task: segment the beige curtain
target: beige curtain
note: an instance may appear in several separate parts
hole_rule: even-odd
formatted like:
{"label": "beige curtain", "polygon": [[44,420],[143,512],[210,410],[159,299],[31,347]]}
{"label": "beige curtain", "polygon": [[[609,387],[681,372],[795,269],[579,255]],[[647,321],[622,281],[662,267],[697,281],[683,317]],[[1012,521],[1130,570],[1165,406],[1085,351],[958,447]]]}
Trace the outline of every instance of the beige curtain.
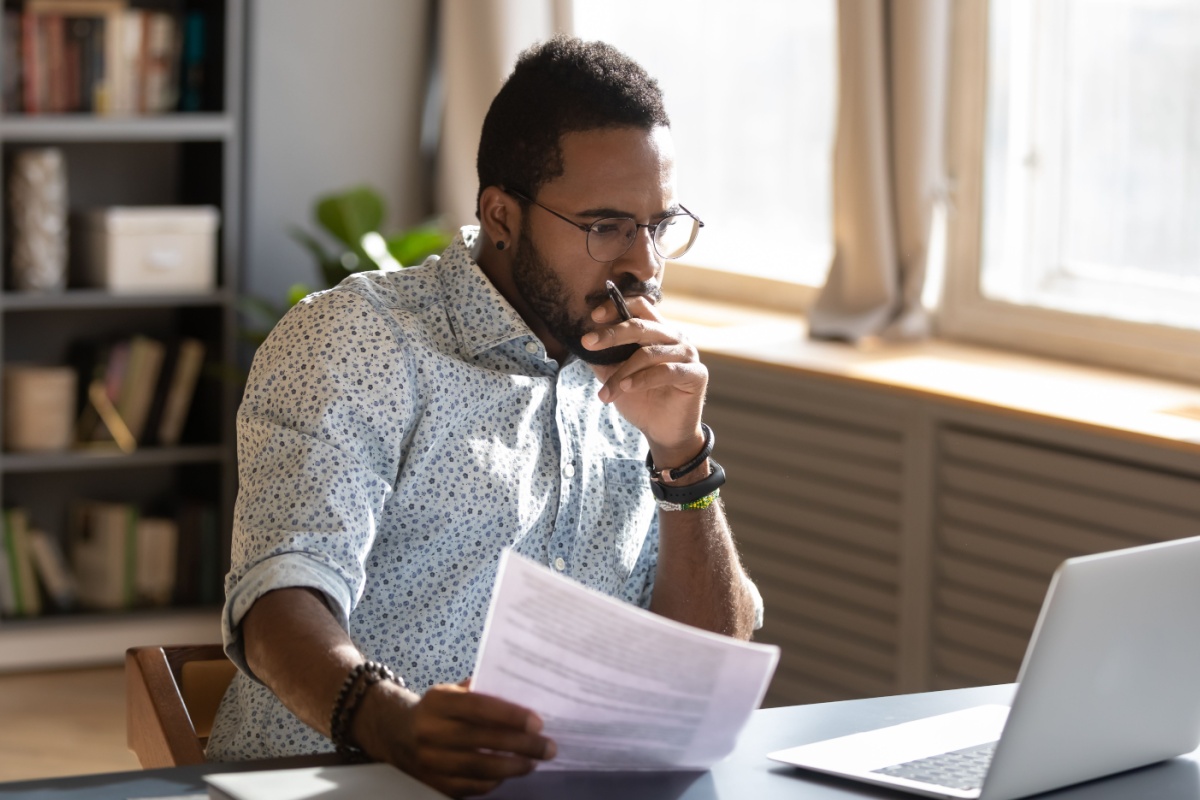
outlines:
{"label": "beige curtain", "polygon": [[839,0],[839,99],[833,175],[835,253],[829,276],[810,313],[810,336],[855,341],[874,335],[895,339],[919,338],[928,334],[930,325],[921,301],[933,209],[945,185],[943,145],[944,109],[949,49],[949,0]]}
{"label": "beige curtain", "polygon": [[481,127],[491,101],[511,71],[517,56],[522,50],[559,32],[572,32],[571,0],[440,0],[438,30],[443,111],[441,135],[436,164],[435,206],[447,229],[456,230],[459,226],[476,222],[475,205],[478,186],[475,164]]}

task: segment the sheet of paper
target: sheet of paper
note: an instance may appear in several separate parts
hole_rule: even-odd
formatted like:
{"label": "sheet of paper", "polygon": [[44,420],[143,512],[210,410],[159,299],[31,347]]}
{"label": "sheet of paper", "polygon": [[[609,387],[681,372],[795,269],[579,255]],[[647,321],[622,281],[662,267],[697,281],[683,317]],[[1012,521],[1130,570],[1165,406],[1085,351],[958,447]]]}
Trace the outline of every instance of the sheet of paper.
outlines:
{"label": "sheet of paper", "polygon": [[360,800],[364,798],[393,798],[397,800],[448,800],[446,796],[390,765],[379,763],[214,774],[207,775],[203,778],[209,785],[209,798],[225,800]]}
{"label": "sheet of paper", "polygon": [[473,690],[502,697],[536,711],[545,721],[545,734],[557,743],[558,757],[539,768],[563,770],[705,770],[732,751],[739,733],[761,701],[779,658],[778,646],[747,643],[680,624],[589,589],[507,550],[502,557],[473,677]]}

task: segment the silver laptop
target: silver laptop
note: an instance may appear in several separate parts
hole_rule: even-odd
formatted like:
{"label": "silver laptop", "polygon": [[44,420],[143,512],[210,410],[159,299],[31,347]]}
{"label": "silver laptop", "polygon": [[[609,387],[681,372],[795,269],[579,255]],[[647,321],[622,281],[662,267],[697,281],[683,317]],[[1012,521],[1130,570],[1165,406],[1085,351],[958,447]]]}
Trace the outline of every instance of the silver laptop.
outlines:
{"label": "silver laptop", "polygon": [[983,706],[770,753],[772,759],[803,768],[934,797],[1010,800],[1142,766],[1196,750],[1200,742],[1200,536],[1071,559],[1060,565],[1051,582],[1021,668],[1012,706]]}

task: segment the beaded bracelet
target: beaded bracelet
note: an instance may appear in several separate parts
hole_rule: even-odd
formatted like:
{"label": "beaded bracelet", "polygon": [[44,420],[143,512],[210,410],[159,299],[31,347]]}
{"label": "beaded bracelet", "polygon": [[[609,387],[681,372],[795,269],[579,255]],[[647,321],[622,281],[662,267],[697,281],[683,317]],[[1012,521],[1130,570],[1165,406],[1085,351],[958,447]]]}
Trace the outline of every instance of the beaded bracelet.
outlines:
{"label": "beaded bracelet", "polygon": [[660,510],[667,511],[677,511],[700,510],[706,509],[713,505],[720,496],[720,489],[718,488],[709,494],[691,502],[681,503],[674,503],[664,500],[656,499],[657,506]]}
{"label": "beaded bracelet", "polygon": [[342,685],[335,700],[330,720],[330,737],[339,755],[350,760],[361,760],[366,757],[361,749],[350,742],[350,729],[355,715],[362,701],[370,687],[383,680],[389,680],[404,688],[405,681],[384,664],[373,661],[365,661],[352,668]]}
{"label": "beaded bracelet", "polygon": [[691,472],[700,466],[711,455],[715,442],[715,435],[710,427],[702,422],[701,427],[704,438],[704,443],[699,453],[690,461],[680,467],[665,469],[657,468],[654,464],[652,454],[648,452],[646,458],[646,466],[653,480],[660,482],[670,483]]}

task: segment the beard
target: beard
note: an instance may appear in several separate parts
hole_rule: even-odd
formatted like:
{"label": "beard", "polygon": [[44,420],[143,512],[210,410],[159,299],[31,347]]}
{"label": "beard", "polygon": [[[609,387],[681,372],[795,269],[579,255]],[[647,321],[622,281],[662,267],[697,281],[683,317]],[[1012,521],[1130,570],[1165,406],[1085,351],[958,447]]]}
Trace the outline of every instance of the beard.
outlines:
{"label": "beard", "polygon": [[[523,231],[513,255],[512,273],[514,284],[529,307],[543,323],[554,338],[580,359],[591,364],[602,365],[618,364],[628,359],[641,346],[636,344],[620,345],[600,350],[588,350],[581,345],[581,337],[593,329],[590,316],[572,317],[570,310],[570,296],[565,286],[534,245],[527,230]],[[590,310],[607,300],[607,294],[602,291],[586,298]],[[646,294],[657,299],[658,292],[652,286],[638,285]]]}

